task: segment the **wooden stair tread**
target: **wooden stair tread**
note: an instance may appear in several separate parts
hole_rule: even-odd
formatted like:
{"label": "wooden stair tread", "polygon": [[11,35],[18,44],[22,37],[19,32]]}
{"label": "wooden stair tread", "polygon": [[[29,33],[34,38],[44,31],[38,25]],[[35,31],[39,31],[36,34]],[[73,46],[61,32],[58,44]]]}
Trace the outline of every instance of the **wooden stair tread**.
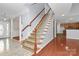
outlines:
{"label": "wooden stair tread", "polygon": [[[35,33],[38,35],[42,35],[46,34],[44,31],[40,33]],[[36,35],[33,33],[31,33],[31,35]]]}
{"label": "wooden stair tread", "polygon": [[22,44],[24,47],[27,47],[31,49],[34,49],[34,44],[30,43],[27,41]]}
{"label": "wooden stair tread", "polygon": [[[27,41],[34,44],[36,42],[32,39],[27,39]],[[41,42],[39,41],[37,41],[37,44],[41,44]]]}
{"label": "wooden stair tread", "polygon": [[34,51],[34,50],[26,46],[22,45],[23,48],[33,53]]}
{"label": "wooden stair tread", "polygon": [[[45,38],[45,36],[43,35],[38,36],[37,34],[36,40],[37,39]],[[27,39],[31,39],[34,40],[36,38],[33,36],[31,36]]]}
{"label": "wooden stair tread", "polygon": [[[23,45],[22,43],[22,47],[26,49],[28,49],[32,51],[34,51],[34,44],[30,43],[26,41]],[[41,48],[40,47],[38,44],[37,50]]]}

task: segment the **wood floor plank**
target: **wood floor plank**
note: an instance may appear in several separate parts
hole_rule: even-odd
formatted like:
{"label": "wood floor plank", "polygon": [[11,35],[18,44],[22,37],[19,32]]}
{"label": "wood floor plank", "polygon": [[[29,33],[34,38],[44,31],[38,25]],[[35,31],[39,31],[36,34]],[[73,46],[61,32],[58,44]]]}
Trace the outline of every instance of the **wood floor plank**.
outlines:
{"label": "wood floor plank", "polygon": [[67,40],[63,39],[63,43],[60,41],[62,40],[58,41],[60,38],[61,40],[63,36],[61,36],[61,37],[53,39],[49,44],[38,53],[32,56],[79,56],[79,40],[73,39],[65,39]]}

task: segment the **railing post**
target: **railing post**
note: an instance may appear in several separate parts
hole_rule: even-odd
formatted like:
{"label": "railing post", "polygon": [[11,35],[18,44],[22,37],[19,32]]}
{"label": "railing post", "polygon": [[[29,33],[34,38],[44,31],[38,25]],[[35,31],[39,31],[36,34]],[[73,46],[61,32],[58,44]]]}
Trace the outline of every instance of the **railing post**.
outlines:
{"label": "railing post", "polygon": [[34,54],[36,54],[37,48],[37,29],[35,27],[35,39],[34,50]]}

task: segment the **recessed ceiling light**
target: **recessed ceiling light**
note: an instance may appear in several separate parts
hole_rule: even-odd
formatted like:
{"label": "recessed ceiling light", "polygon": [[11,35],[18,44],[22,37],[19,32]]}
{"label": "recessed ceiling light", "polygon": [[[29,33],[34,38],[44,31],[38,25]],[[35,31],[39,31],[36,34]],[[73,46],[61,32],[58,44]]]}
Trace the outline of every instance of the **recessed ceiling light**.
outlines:
{"label": "recessed ceiling light", "polygon": [[73,18],[70,18],[71,21]]}
{"label": "recessed ceiling light", "polygon": [[4,18],[4,22],[5,21],[8,19]]}
{"label": "recessed ceiling light", "polygon": [[65,16],[63,13],[61,16]]}

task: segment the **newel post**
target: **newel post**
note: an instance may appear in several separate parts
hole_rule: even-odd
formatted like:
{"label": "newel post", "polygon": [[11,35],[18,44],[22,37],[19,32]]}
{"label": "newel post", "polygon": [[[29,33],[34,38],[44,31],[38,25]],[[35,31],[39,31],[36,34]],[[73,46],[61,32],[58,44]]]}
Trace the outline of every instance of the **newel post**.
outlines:
{"label": "newel post", "polygon": [[34,54],[36,54],[37,50],[37,30],[36,27],[34,33],[35,31],[35,38],[34,41],[35,39],[34,50]]}

